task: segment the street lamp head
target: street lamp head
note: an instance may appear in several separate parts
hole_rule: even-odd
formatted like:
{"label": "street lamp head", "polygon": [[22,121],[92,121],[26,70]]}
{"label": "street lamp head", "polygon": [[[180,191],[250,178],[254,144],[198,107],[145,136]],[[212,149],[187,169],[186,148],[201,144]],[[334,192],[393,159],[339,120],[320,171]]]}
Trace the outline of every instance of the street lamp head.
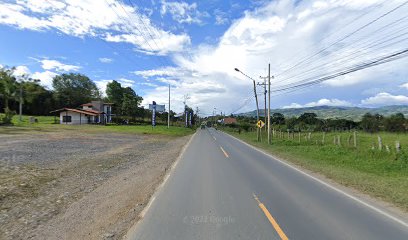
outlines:
{"label": "street lamp head", "polygon": [[241,71],[237,68],[234,68],[235,71],[239,72]]}

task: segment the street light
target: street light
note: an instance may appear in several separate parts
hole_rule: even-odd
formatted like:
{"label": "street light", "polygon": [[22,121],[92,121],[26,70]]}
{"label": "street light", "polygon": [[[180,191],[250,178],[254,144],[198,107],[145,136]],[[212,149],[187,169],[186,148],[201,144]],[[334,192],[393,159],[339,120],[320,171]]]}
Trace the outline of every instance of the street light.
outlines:
{"label": "street light", "polygon": [[[253,81],[254,91],[255,98],[256,102],[257,112],[257,122],[259,122],[259,110],[257,94],[256,89],[256,80],[244,73],[240,70],[238,68],[234,68],[235,71],[239,72],[246,77],[252,80]],[[260,130],[261,129],[257,128],[257,139],[259,142],[260,138]]]}

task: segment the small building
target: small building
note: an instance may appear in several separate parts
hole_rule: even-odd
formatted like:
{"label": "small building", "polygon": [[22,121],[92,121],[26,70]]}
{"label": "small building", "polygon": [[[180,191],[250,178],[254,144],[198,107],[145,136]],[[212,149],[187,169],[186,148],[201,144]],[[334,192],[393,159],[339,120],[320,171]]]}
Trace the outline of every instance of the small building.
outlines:
{"label": "small building", "polygon": [[223,121],[224,124],[236,124],[237,122],[236,118],[228,117],[226,118],[224,118]]}
{"label": "small building", "polygon": [[53,111],[50,113],[59,113],[60,119],[60,124],[80,124],[78,125],[85,124],[102,124],[111,123],[113,114],[112,113],[112,103],[104,103],[101,101],[93,101],[90,103],[86,103],[77,108],[64,108]]}

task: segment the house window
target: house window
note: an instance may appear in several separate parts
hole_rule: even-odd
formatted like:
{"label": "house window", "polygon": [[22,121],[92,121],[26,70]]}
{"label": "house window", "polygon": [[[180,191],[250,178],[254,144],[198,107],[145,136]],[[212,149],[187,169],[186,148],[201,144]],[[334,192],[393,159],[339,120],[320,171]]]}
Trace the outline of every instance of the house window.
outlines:
{"label": "house window", "polygon": [[72,117],[70,116],[63,116],[63,122],[72,122]]}

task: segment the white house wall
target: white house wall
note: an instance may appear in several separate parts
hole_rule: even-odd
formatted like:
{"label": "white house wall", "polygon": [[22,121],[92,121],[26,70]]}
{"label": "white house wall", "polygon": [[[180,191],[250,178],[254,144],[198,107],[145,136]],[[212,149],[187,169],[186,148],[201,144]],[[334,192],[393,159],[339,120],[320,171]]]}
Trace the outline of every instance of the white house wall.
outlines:
{"label": "white house wall", "polygon": [[[81,114],[80,113],[72,112],[68,111],[68,112],[65,111],[60,113],[60,124],[69,124],[73,125],[78,124],[88,124],[88,117],[84,114],[79,115]],[[63,122],[63,117],[66,116],[71,116],[71,122]],[[91,120],[91,122],[94,122],[94,117],[92,116],[90,116]]]}

